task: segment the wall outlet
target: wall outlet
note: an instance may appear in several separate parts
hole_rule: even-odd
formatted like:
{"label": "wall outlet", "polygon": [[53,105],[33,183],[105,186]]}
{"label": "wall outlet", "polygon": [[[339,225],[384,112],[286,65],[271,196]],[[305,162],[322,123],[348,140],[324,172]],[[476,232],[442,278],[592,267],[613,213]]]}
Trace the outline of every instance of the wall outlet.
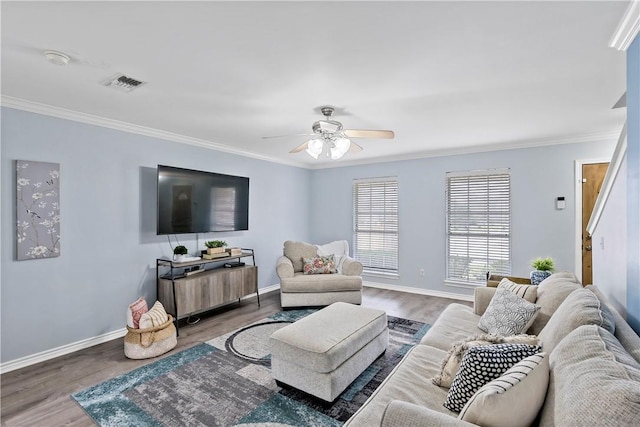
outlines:
{"label": "wall outlet", "polygon": [[425,269],[421,268],[419,271],[419,275],[422,277],[426,276],[425,275]]}

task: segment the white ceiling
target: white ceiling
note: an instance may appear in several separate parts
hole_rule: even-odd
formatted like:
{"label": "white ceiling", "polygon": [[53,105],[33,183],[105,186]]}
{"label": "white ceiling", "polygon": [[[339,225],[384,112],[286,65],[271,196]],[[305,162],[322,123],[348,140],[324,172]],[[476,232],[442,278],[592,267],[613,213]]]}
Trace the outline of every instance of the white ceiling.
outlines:
{"label": "white ceiling", "polygon": [[[625,54],[608,47],[608,43],[626,9],[628,1],[441,2],[1,2],[2,21],[2,92],[4,105],[52,106],[140,126],[178,135],[174,138],[310,168],[326,167],[441,154],[595,139],[619,133],[626,109],[610,109],[625,91]],[[303,135],[264,140],[261,136],[309,133],[313,122],[322,118],[318,107],[329,104],[338,108],[334,118],[354,129],[393,129],[397,134],[395,140],[358,140],[364,151],[347,154],[341,161],[315,160],[305,153],[289,154],[289,150],[307,140]],[[128,94],[99,85],[101,81],[119,72],[149,83]],[[66,52],[72,59],[66,67],[49,64],[43,55],[45,49]]]}

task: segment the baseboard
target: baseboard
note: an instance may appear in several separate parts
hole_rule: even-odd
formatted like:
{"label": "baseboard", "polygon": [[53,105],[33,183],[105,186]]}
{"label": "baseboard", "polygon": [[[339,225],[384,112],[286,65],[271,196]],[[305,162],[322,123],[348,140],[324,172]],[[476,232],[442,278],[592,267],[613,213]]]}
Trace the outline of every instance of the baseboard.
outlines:
{"label": "baseboard", "polygon": [[84,349],[106,342],[116,339],[124,337],[128,331],[124,328],[94,337],[82,340],[55,348],[0,364],[0,374],[2,374],[38,363],[42,362]]}
{"label": "baseboard", "polygon": [[367,281],[363,282],[363,286],[410,293],[439,297],[458,300],[469,301],[473,302],[475,298],[471,295],[465,295],[461,294],[438,291],[427,289],[418,288],[380,283]]}
{"label": "baseboard", "polygon": [[[125,328],[94,337],[86,339],[45,351],[3,363],[0,363],[0,374],[6,373],[55,358],[100,344],[105,342],[124,337],[128,331]],[[280,287],[279,283],[270,286],[259,288],[257,292],[261,295],[278,290]],[[241,298],[245,299],[254,297],[254,293]]]}

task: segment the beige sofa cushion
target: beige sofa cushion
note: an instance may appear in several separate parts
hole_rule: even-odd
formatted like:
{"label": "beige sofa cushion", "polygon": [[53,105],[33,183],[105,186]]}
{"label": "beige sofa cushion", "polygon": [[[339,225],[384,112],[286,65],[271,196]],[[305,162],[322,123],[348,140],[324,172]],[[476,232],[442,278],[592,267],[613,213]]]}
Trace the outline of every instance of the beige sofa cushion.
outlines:
{"label": "beige sofa cushion", "polygon": [[527,333],[534,335],[538,335],[547,323],[552,315],[568,295],[575,290],[583,287],[576,279],[574,275],[570,273],[556,273],[544,280],[538,287],[536,304],[541,308],[538,313]]}
{"label": "beige sofa cushion", "polygon": [[549,321],[539,334],[543,347],[546,352],[551,352],[561,340],[578,327],[584,325],[591,324],[601,326],[613,334],[615,330],[615,322],[611,313],[601,303],[595,294],[587,289],[584,288],[576,290],[569,294],[551,317]]}
{"label": "beige sofa cushion", "polygon": [[362,278],[359,276],[349,276],[338,274],[304,275],[303,273],[295,273],[293,278],[281,278],[281,292],[292,293],[316,293],[331,292],[360,291],[362,288]]}
{"label": "beige sofa cushion", "polygon": [[308,243],[288,240],[284,244],[283,255],[290,259],[293,265],[294,272],[301,272],[303,269],[303,258],[312,258],[317,256],[317,246]]}
{"label": "beige sofa cushion", "polygon": [[[460,412],[459,419],[485,427],[526,427],[532,424],[536,418],[545,400],[549,379],[549,359],[547,353],[538,353],[522,360],[506,371],[503,375],[480,388],[471,398]],[[517,408],[517,416],[514,416],[514,408]]]}
{"label": "beige sofa cushion", "polygon": [[595,325],[583,325],[565,337],[550,354],[550,381],[546,400],[541,413],[540,426],[584,426],[613,427],[637,425],[640,418],[640,364],[632,357],[628,353],[611,333]]}
{"label": "beige sofa cushion", "polygon": [[474,335],[481,335],[485,333],[477,327],[480,316],[475,315],[471,307],[456,303],[452,303],[446,307],[422,339],[421,344],[429,345],[444,351],[449,351],[453,343],[457,341],[462,341]]}

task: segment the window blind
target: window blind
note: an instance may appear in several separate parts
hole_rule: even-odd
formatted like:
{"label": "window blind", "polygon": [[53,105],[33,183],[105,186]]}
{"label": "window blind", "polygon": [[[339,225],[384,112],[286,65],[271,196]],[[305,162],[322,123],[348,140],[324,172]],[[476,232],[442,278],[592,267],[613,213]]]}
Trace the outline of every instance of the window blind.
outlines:
{"label": "window blind", "polygon": [[447,280],[472,283],[485,283],[487,272],[506,275],[511,273],[510,228],[510,174],[508,169],[496,171],[486,171],[463,173],[447,173]]}
{"label": "window blind", "polygon": [[380,178],[382,179],[358,180],[354,181],[353,188],[353,225],[354,257],[363,264],[363,268],[370,272],[397,273],[398,267],[398,183],[396,178]]}

